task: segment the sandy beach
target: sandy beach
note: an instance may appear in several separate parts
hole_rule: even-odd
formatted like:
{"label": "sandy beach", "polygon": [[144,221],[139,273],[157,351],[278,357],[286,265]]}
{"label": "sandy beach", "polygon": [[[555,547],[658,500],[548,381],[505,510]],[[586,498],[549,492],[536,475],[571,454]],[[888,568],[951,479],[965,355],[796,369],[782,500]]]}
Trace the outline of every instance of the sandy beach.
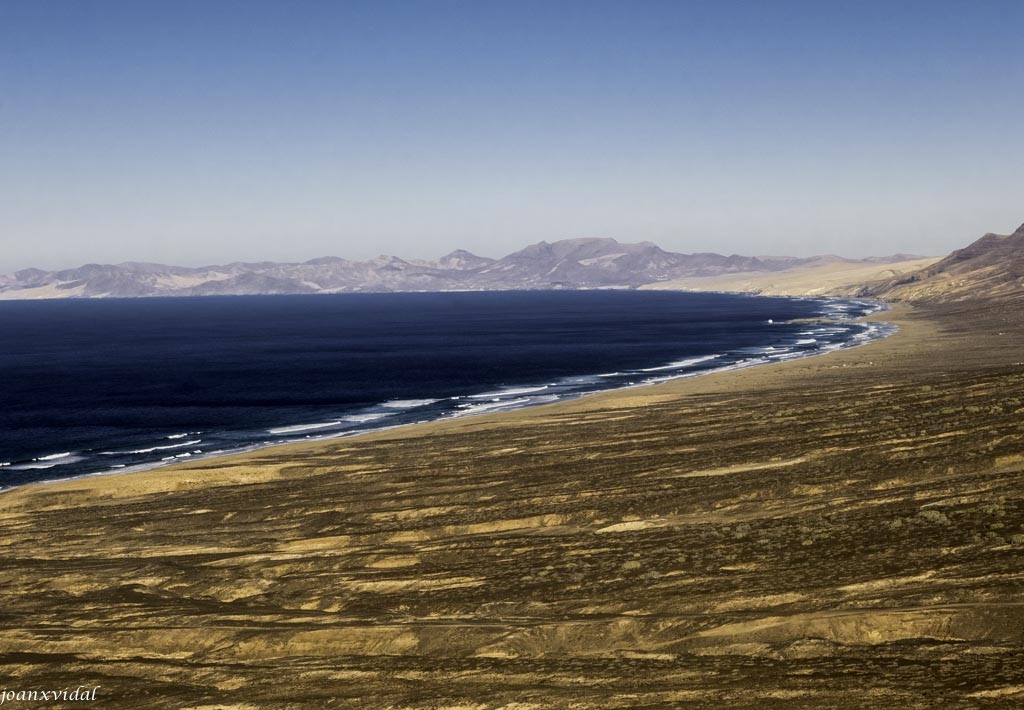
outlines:
{"label": "sandy beach", "polygon": [[896,307],[874,318],[900,325],[897,335],[862,347],[801,360],[598,394],[546,407],[399,428],[348,439],[285,446],[167,468],[20,488],[0,495],[3,601],[0,647],[7,687],[100,686],[99,697],[120,707],[630,708],[635,707],[1011,707],[1024,700],[1024,494],[1019,486],[1024,465],[1024,327],[1011,309],[974,305]]}

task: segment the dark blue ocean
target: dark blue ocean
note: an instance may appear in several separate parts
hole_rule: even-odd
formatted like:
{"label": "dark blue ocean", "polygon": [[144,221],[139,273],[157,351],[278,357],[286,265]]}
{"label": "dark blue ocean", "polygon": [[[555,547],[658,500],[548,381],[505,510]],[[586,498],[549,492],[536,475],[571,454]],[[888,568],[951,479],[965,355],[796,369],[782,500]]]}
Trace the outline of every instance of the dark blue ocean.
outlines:
{"label": "dark blue ocean", "polygon": [[[101,472],[131,470],[276,443],[350,434],[369,429],[553,402],[590,392],[799,357],[856,344],[884,335],[888,327],[849,321],[879,308],[871,302],[646,291],[566,291],[70,300],[0,302],[0,487]],[[828,323],[789,322],[817,316],[839,319]]]}

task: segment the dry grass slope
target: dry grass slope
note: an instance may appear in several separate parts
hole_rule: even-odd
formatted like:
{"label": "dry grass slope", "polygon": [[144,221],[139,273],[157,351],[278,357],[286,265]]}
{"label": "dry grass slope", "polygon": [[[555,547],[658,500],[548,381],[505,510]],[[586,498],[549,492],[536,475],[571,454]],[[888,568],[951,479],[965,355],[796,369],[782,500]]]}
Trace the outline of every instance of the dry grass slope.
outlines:
{"label": "dry grass slope", "polygon": [[1024,436],[1024,329],[1017,314],[976,306],[897,311],[901,334],[868,347],[786,364],[599,396],[554,407],[391,432],[314,447],[282,448],[155,472],[26,488],[0,496],[0,544],[3,548],[0,654],[6,687],[98,685],[116,707],[632,708],[637,707],[1013,707],[1024,701]]}

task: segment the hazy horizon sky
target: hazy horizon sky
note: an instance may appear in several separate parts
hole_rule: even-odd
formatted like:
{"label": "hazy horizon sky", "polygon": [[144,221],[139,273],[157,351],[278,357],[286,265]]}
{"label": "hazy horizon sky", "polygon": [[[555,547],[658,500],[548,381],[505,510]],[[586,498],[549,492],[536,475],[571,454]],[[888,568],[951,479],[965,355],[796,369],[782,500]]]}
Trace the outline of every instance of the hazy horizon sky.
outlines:
{"label": "hazy horizon sky", "polygon": [[320,256],[433,258],[457,248],[496,257],[541,240],[593,237],[654,241],[667,250],[752,254],[945,254],[988,231],[1011,232],[1024,220],[1024,179],[1017,165],[1024,150],[1024,64],[1016,50],[1024,2],[769,2],[543,1],[271,2],[227,0],[0,0],[0,274],[27,267],[64,268],[90,262],[153,261],[186,265],[259,260],[301,261]]}

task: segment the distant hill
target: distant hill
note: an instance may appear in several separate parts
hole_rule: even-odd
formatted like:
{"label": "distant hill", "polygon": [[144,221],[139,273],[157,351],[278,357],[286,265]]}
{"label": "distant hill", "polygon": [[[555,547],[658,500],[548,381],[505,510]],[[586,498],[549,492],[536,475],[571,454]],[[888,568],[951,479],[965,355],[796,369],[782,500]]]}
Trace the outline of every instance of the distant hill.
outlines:
{"label": "distant hill", "polygon": [[870,283],[858,290],[856,295],[883,298],[889,300],[951,302],[982,298],[997,301],[1024,301],[1024,224],[1010,235],[987,234],[976,241],[929,266],[903,275]]}
{"label": "distant hill", "polygon": [[364,261],[353,261],[337,257],[322,257],[302,263],[244,262],[193,268],[134,262],[111,265],[88,264],[77,268],[55,271],[27,269],[0,278],[0,299],[128,297],[422,291],[633,288],[688,279],[708,284],[695,290],[717,290],[711,281],[731,275],[769,274],[815,267],[838,260],[845,265],[869,267],[873,274],[897,257],[848,260],[837,257],[756,257],[710,253],[682,254],[665,251],[652,242],[622,243],[608,237],[540,242],[496,260],[458,249],[434,261],[405,260],[391,255]]}

